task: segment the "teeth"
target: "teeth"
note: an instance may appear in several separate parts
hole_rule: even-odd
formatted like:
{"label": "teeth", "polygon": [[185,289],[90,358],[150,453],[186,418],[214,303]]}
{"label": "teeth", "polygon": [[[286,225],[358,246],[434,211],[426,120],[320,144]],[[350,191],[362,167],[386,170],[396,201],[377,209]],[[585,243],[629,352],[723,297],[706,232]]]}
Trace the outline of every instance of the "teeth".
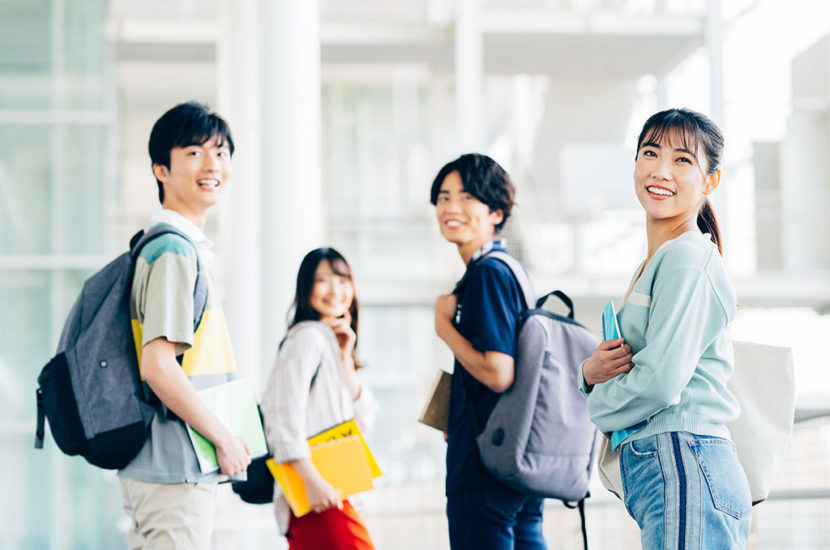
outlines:
{"label": "teeth", "polygon": [[675,194],[674,193],[665,189],[654,187],[647,187],[647,191],[654,194],[666,196],[672,196]]}
{"label": "teeth", "polygon": [[457,221],[450,221],[446,222],[446,225],[450,227],[457,227],[461,225],[461,223]]}
{"label": "teeth", "polygon": [[201,186],[213,187],[217,187],[219,183],[218,180],[212,179],[207,179],[205,180],[199,180],[197,183]]}

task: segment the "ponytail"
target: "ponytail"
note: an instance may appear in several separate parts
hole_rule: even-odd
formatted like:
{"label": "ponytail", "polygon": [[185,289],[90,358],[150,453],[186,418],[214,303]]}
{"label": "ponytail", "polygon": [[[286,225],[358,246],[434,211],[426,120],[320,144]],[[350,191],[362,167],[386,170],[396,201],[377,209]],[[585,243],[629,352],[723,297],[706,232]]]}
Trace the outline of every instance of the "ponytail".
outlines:
{"label": "ponytail", "polygon": [[716,216],[708,199],[705,199],[704,203],[698,213],[697,218],[697,225],[701,232],[709,234],[711,239],[717,246],[720,254],[723,255],[722,244],[722,238]]}

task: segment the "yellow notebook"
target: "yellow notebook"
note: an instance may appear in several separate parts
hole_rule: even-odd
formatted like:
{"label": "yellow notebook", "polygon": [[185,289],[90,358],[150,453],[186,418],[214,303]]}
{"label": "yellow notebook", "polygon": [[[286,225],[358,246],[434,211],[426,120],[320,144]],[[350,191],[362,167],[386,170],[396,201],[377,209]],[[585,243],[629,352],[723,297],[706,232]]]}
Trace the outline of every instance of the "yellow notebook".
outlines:
{"label": "yellow notebook", "polygon": [[[362,438],[356,435],[350,435],[311,446],[311,460],[323,478],[337,490],[341,490],[341,498],[346,498],[351,495],[368,490],[373,488],[373,476]],[[268,459],[267,464],[272,474],[279,484],[295,516],[300,517],[311,511],[304,484],[298,472],[289,463],[275,463],[273,459]]]}
{"label": "yellow notebook", "polygon": [[358,436],[361,442],[367,458],[373,478],[381,477],[382,473],[369,448],[355,420],[351,419],[334,426],[309,438],[308,442],[311,447],[318,444],[334,440],[351,436]]}

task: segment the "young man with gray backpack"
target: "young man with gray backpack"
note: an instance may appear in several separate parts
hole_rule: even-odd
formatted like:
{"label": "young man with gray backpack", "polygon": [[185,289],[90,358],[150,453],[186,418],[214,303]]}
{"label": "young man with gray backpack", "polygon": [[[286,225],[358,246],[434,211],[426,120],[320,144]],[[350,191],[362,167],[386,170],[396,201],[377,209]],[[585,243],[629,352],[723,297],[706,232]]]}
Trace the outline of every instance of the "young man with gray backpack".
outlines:
{"label": "young man with gray backpack", "polygon": [[[86,284],[65,328],[57,358],[45,367],[40,379],[43,404],[57,443],[65,451],[63,434],[83,432],[73,449],[95,464],[115,443],[111,437],[123,412],[114,395],[138,410],[131,439],[138,448],[98,465],[118,469],[125,513],[130,519],[129,548],[210,548],[217,484],[244,472],[250,462],[249,451],[243,439],[226,428],[204,404],[197,391],[235,378],[235,367],[227,328],[210,273],[211,245],[202,231],[208,211],[219,199],[230,180],[230,159],[234,146],[227,123],[203,105],[193,102],[174,106],[154,124],[148,145],[162,209],[152,216],[147,236]],[[219,472],[201,472],[185,423],[215,444]],[[52,413],[62,383],[63,391],[74,393],[77,416]],[[120,325],[108,330],[95,320],[96,310]],[[114,280],[120,288],[104,288],[95,281]],[[104,293],[116,296],[97,308]],[[151,407],[140,398],[153,396],[156,407]],[[137,370],[130,374],[130,352]],[[114,412],[110,415],[97,414],[104,409]],[[127,396],[119,384],[128,384]],[[96,393],[101,398],[90,404]]]}
{"label": "young man with gray backpack", "polygon": [[571,318],[564,318],[539,309],[524,268],[507,252],[505,240],[495,239],[511,212],[515,191],[508,175],[493,159],[481,154],[466,154],[442,167],[430,190],[442,236],[456,246],[468,269],[452,294],[439,296],[435,303],[435,329],[455,355],[447,432],[447,513],[451,549],[547,549],[542,530],[544,497],[579,503],[584,525],[584,501],[591,472],[595,437],[584,397],[579,394],[576,376],[578,365],[596,346],[595,336]]}

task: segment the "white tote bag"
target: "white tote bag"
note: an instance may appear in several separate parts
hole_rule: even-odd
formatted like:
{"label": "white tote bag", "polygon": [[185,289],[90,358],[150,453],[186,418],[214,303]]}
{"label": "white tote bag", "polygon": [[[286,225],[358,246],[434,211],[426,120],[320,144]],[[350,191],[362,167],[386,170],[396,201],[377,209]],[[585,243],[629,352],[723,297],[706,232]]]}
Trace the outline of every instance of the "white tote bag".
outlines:
{"label": "white tote bag", "polygon": [[740,461],[748,478],[753,505],[766,499],[772,487],[777,469],[784,456],[793,428],[795,407],[793,362],[792,349],[745,342],[734,342],[735,372],[727,387],[740,402],[741,412],[739,419],[728,425]]}
{"label": "white tote bag", "polygon": [[[784,455],[793,428],[794,416],[794,386],[792,352],[790,348],[779,347],[745,342],[733,342],[735,367],[734,375],[727,385],[740,404],[741,412],[739,419],[728,425],[740,461],[748,478],[752,502],[756,504],[766,499],[771,489],[778,466]],[[621,499],[623,494],[618,452],[611,450],[608,436],[603,436],[598,459],[598,474],[604,487]]]}

